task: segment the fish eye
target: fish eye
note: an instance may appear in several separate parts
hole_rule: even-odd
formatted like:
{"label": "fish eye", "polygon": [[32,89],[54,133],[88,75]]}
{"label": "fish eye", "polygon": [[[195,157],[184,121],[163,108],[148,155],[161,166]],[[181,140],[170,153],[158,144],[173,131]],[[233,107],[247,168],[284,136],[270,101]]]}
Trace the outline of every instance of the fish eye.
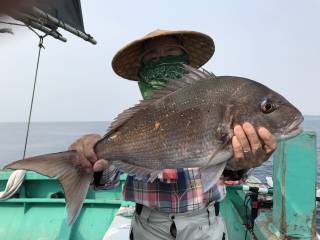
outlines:
{"label": "fish eye", "polygon": [[269,98],[265,98],[261,103],[260,107],[262,112],[266,114],[273,112],[275,109],[276,111],[276,105],[272,103],[272,102]]}

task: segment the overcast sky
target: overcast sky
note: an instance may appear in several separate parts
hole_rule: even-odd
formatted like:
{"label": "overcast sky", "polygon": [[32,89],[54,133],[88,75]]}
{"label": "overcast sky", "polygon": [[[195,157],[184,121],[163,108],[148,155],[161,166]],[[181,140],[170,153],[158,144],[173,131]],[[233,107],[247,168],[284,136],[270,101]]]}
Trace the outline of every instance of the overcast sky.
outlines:
{"label": "overcast sky", "polygon": [[[135,82],[122,79],[112,72],[111,61],[115,53],[125,44],[155,29],[185,29],[199,31],[210,35],[215,41],[216,51],[212,59],[204,67],[218,75],[233,75],[251,78],[264,84],[282,94],[305,114],[312,115],[320,115],[319,99],[320,47],[320,4],[319,0],[299,1],[285,0],[251,1],[156,1],[107,1],[89,0],[81,2],[86,31],[97,39],[99,45],[92,45],[61,30],[62,34],[69,40],[66,44],[49,37],[45,39],[45,49],[42,53],[32,121],[82,121],[111,120],[123,110],[135,104],[141,97]],[[38,39],[30,30],[16,27],[14,36],[4,34],[0,35],[0,63],[1,67],[0,88],[0,121],[27,121],[37,54]]]}

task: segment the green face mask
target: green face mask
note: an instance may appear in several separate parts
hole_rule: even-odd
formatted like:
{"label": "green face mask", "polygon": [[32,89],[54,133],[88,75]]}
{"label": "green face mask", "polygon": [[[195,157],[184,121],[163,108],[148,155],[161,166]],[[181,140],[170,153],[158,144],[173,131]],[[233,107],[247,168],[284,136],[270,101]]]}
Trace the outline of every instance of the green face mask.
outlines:
{"label": "green face mask", "polygon": [[182,77],[185,71],[181,68],[181,64],[188,64],[188,58],[187,54],[183,54],[178,56],[171,56],[161,57],[156,63],[152,62],[148,63],[144,63],[140,68],[138,74],[139,80],[138,84],[141,92],[144,99],[148,99],[152,95],[153,91],[163,88],[167,83],[167,79],[177,79]]}

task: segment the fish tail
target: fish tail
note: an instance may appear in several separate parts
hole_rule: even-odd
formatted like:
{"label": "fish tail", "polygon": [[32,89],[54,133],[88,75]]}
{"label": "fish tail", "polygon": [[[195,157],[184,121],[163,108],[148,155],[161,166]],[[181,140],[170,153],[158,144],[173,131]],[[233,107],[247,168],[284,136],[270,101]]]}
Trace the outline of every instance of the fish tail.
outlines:
{"label": "fish tail", "polygon": [[93,177],[92,167],[82,154],[75,151],[66,151],[62,152],[37,156],[13,162],[4,167],[4,169],[19,169],[30,170],[51,177],[57,177],[64,190],[68,215],[68,222],[71,226],[75,221],[79,214]]}

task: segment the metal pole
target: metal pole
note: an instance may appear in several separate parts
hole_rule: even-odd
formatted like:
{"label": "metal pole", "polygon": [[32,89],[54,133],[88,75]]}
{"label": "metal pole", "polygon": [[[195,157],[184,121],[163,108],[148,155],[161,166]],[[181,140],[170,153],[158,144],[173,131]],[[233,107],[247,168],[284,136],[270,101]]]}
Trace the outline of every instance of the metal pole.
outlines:
{"label": "metal pole", "polygon": [[44,25],[39,23],[37,18],[34,17],[28,14],[19,12],[14,12],[13,17],[20,21],[24,22],[26,24],[43,32],[46,34],[51,36],[63,42],[67,42],[67,39],[65,38],[55,30],[53,30],[44,26]]}
{"label": "metal pole", "polygon": [[54,17],[49,14],[48,14],[36,7],[33,7],[33,11],[41,17],[50,22],[51,22],[67,31],[93,44],[97,44],[97,42],[93,37],[88,34],[84,33],[73,27]]}
{"label": "metal pole", "polygon": [[65,38],[55,31],[50,30],[52,29],[47,28],[40,24],[36,22],[32,21],[30,21],[29,24],[31,27],[36,28],[42,31],[48,35],[49,35],[63,42],[67,42],[67,39]]}

